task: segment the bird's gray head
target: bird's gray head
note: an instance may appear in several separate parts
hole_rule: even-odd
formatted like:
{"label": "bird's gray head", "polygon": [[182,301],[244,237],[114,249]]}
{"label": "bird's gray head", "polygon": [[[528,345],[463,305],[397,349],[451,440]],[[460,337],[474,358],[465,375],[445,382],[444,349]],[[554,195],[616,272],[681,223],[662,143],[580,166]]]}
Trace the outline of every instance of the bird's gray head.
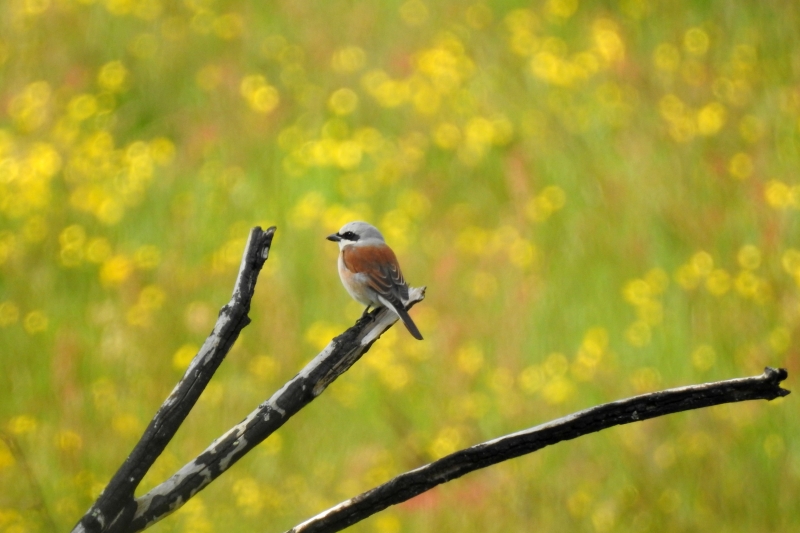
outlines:
{"label": "bird's gray head", "polygon": [[377,228],[363,221],[354,221],[346,224],[336,233],[328,236],[327,239],[339,243],[340,248],[346,245],[369,240],[377,240],[381,242],[385,242],[383,237]]}

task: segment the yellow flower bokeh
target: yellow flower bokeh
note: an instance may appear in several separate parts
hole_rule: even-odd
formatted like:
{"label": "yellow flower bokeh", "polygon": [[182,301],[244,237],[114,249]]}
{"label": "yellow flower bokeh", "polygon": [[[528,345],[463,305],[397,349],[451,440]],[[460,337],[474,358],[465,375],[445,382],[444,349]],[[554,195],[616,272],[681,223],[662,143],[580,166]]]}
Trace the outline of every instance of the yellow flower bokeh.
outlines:
{"label": "yellow flower bokeh", "polygon": [[[603,402],[664,388],[760,373],[767,366],[796,368],[800,297],[800,249],[794,231],[800,206],[799,164],[800,93],[794,69],[798,39],[794,12],[714,4],[665,9],[645,0],[604,3],[561,0],[515,5],[484,1],[317,4],[139,0],[17,0],[0,4],[0,357],[9,394],[0,396],[4,433],[18,442],[32,466],[47,465],[47,484],[65,493],[47,504],[57,525],[76,523],[196,354],[229,298],[251,226],[279,227],[240,334],[181,432],[136,493],[145,494],[269,396],[362,315],[364,309],[341,288],[336,270],[337,247],[324,237],[358,218],[379,226],[412,286],[427,286],[427,297],[410,312],[426,339],[417,343],[397,324],[312,404],[237,466],[219,480],[215,498],[193,497],[166,525],[182,531],[252,530],[268,516],[289,525],[436,457]],[[761,531],[765,516],[780,516],[785,530],[799,529],[800,516],[782,495],[800,491],[791,474],[779,486],[767,479],[774,467],[790,458],[797,423],[785,414],[792,397],[768,404],[748,403],[620,428],[488,470],[477,484],[465,478],[373,518],[376,531],[515,529],[521,525],[514,498],[566,513],[543,516],[545,530],[681,529],[689,514],[699,529]],[[22,464],[0,442],[0,530],[36,530],[40,521],[20,480]],[[644,468],[669,490],[630,484]],[[739,491],[725,477],[747,478],[759,491]],[[526,481],[533,477],[559,480],[543,493]],[[584,476],[563,476],[577,464]]]}

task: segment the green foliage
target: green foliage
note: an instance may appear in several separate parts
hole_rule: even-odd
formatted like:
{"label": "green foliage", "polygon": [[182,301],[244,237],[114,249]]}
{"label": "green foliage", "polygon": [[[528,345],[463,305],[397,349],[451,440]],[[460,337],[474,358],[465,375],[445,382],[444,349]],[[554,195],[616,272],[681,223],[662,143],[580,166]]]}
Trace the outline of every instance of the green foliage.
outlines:
{"label": "green foliage", "polygon": [[[230,292],[248,229],[255,224],[280,228],[252,305],[252,321],[180,432],[145,481],[143,491],[162,481],[262,401],[362,312],[341,287],[335,269],[336,248],[323,238],[349,220],[366,219],[382,229],[413,285],[428,285],[428,298],[412,312],[426,340],[418,343],[401,328],[392,329],[362,361],[276,435],[153,531],[281,531],[337,502],[448,452],[601,402],[666,387],[760,373],[765,365],[788,367],[791,379],[798,372],[800,153],[799,5],[789,2],[521,2],[258,2],[198,0],[9,0],[0,9],[0,429],[18,441],[58,528],[70,528],[102,489],[201,344]],[[800,531],[800,425],[788,399],[720,407],[609,430],[469,476],[359,524],[353,531]],[[0,531],[47,531],[23,464],[0,441]]]}

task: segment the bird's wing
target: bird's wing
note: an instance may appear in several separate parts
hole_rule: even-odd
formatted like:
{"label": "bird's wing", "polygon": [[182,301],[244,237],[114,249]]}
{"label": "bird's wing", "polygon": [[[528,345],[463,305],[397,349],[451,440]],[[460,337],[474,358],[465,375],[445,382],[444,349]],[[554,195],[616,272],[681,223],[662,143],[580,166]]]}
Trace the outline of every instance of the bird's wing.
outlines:
{"label": "bird's wing", "polygon": [[382,243],[368,246],[345,246],[342,250],[342,259],[345,267],[352,272],[366,274],[369,286],[376,291],[382,304],[394,309],[412,335],[419,340],[423,338],[417,327],[403,306],[408,299],[408,287],[404,279],[395,255],[389,247]]}
{"label": "bird's wing", "polygon": [[347,246],[342,249],[342,256],[345,267],[353,273],[362,273],[367,275],[369,285],[379,294],[397,306],[402,305],[404,301],[408,299],[408,287],[405,281],[395,254],[386,244],[380,244],[366,246]]}

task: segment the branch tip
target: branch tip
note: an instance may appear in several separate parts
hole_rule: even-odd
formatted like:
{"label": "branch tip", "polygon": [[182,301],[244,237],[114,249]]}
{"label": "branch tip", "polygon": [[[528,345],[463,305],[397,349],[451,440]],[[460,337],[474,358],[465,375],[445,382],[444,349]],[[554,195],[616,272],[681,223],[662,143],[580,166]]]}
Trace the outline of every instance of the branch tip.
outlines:
{"label": "branch tip", "polygon": [[765,377],[770,381],[776,383],[776,384],[787,379],[788,377],[788,371],[784,368],[779,368],[765,367],[764,372]]}
{"label": "branch tip", "polygon": [[784,368],[779,368],[765,367],[763,376],[770,385],[777,388],[776,397],[784,397],[790,394],[792,392],[780,387],[780,383],[788,378],[788,371]]}

